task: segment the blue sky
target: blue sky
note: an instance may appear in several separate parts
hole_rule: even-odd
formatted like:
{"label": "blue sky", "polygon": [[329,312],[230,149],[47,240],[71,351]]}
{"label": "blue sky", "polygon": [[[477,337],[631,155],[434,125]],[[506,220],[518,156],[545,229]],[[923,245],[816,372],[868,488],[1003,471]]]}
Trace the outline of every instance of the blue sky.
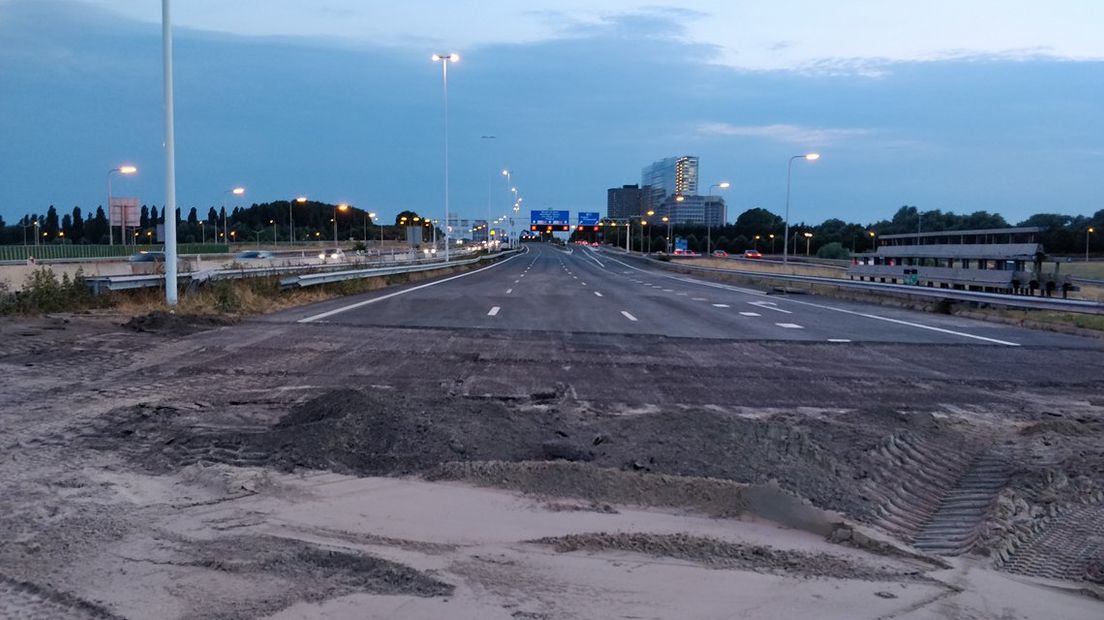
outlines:
{"label": "blue sky", "polygon": [[[903,203],[927,209],[998,211],[1014,222],[1038,211],[1089,214],[1102,208],[1104,45],[1096,28],[1104,22],[1104,2],[857,2],[685,2],[665,9],[626,1],[582,2],[410,2],[379,7],[354,0],[176,1],[176,48],[178,202],[183,208],[217,205],[225,188],[244,184],[248,201],[266,201],[304,194],[321,201],[346,202],[389,215],[405,208],[438,215],[443,204],[440,69],[428,59],[433,51],[458,51],[463,59],[449,71],[453,209],[474,217],[504,213],[512,201],[497,170],[510,166],[527,207],[603,211],[606,188],[639,181],[640,168],[656,159],[685,153],[701,156],[702,182],[730,181],[730,217],[755,205],[782,212],[787,157],[812,149],[824,153],[820,162],[795,166],[791,219],[818,222],[833,216],[863,222],[887,218]],[[0,215],[10,222],[25,212],[100,205],[106,199],[105,171],[132,162],[141,173],[115,182],[117,194],[136,195],[149,204],[163,203],[159,3],[148,0],[0,0]]]}

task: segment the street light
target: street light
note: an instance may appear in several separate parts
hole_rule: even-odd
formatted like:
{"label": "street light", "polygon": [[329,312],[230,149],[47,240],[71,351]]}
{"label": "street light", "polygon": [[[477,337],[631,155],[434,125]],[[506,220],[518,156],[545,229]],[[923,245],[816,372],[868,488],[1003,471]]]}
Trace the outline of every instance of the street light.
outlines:
{"label": "street light", "polygon": [[[670,203],[668,203],[668,215],[661,219],[668,224],[668,228],[666,240],[666,246],[665,251],[671,254],[672,248],[672,231],[673,219],[670,212]],[[680,194],[675,196],[675,202],[680,203],[685,201],[685,196]]]}
{"label": "street light", "polygon": [[769,238],[771,241],[771,245],[772,247],[771,252],[772,256],[775,252],[775,241],[776,235],[772,233],[769,234]]}
{"label": "street light", "polygon": [[223,228],[224,238],[228,238],[226,235],[228,226],[227,222],[228,218],[228,214],[226,206],[226,198],[227,194],[231,194],[235,196],[242,196],[245,192],[245,188],[241,187],[235,187],[230,189],[224,190],[222,198],[222,207],[224,223]]}
{"label": "street light", "polygon": [[796,155],[791,157],[788,162],[785,213],[785,226],[784,237],[787,241],[784,245],[784,264],[788,262],[788,246],[790,190],[792,170],[792,164],[794,160],[801,159],[808,161],[815,161],[821,157],[818,153],[809,153],[802,155]]}
{"label": "street light", "polygon": [[807,258],[810,254],[810,249],[811,239],[813,236],[813,234],[805,231],[804,236],[806,238],[807,244],[807,253],[806,251]]}
{"label": "street light", "polygon": [[274,250],[277,245],[277,236],[276,223],[275,219],[270,219],[269,223],[273,226],[273,244]]}
{"label": "street light", "polygon": [[340,203],[334,207],[333,221],[333,238],[336,247],[338,243],[337,234],[337,215],[338,211],[344,212],[349,209],[349,205],[344,203]]}
{"label": "street light", "polygon": [[[122,165],[108,171],[107,176],[108,198],[109,245],[113,245],[113,230],[111,224],[111,211],[112,189],[111,180],[113,174],[131,175],[136,174],[137,168],[132,165]],[[125,216],[126,212],[125,207],[121,210],[123,215],[122,222],[123,225],[120,236],[121,242],[125,244]]]}
{"label": "street light", "polygon": [[[712,192],[713,188],[728,189],[731,184],[725,180],[719,183],[710,185],[707,192],[707,198],[706,205],[708,205],[710,201],[709,200],[712,196]],[[707,227],[707,242],[706,255],[709,255],[711,251],[711,221],[705,216]],[[722,217],[722,224],[725,224],[725,218]],[[703,205],[703,216],[706,215],[705,210]]]}
{"label": "street light", "polygon": [[1092,226],[1088,227],[1086,232],[1085,261],[1089,262],[1089,257],[1090,235],[1096,232]]}
{"label": "street light", "polygon": [[[872,253],[876,252],[876,231],[867,231],[871,239],[872,247]],[[872,264],[873,264],[873,259],[871,260]]]}
{"label": "street light", "polygon": [[304,204],[308,202],[308,198],[304,196],[300,196],[289,202],[289,245],[294,243],[294,230],[293,211],[295,203]]}
{"label": "street light", "polygon": [[459,56],[453,52],[448,54],[434,54],[432,58],[434,62],[441,62],[444,105],[444,189],[445,195],[444,199],[445,241],[445,262],[449,262],[449,160],[448,115],[448,88],[447,71],[448,65],[459,61]]}

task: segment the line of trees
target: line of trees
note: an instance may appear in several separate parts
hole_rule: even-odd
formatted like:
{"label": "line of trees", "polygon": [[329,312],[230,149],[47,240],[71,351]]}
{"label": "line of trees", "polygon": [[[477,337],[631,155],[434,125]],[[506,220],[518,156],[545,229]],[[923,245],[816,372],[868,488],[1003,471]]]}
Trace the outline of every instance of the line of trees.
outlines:
{"label": "line of trees", "polygon": [[[333,218],[336,212],[339,238],[379,239],[381,232],[378,222],[372,220],[366,211],[353,207],[342,210],[331,204],[311,201],[304,202],[276,201],[231,209],[209,207],[204,215],[194,206],[185,213],[178,209],[177,235],[181,243],[225,243],[228,237],[231,241],[288,241],[290,228],[289,221],[294,221],[295,240],[330,240],[333,236]],[[51,205],[44,214],[27,214],[14,223],[8,224],[0,216],[0,244],[35,244],[37,235],[39,243],[60,244],[107,244],[109,240],[108,222],[105,210],[102,206],[87,216],[80,207],[74,207],[71,212],[62,214]],[[142,205],[139,220],[128,227],[128,234],[142,244],[155,239],[157,227],[164,224],[164,214],[154,205]],[[392,227],[385,226],[382,232],[385,238],[394,239],[400,233]],[[113,233],[115,244],[120,242],[120,228],[116,225]]]}
{"label": "line of trees", "polygon": [[[289,216],[293,218],[296,241],[333,239],[333,218],[336,212],[339,239],[380,239],[381,229],[364,210],[353,207],[340,211],[331,203],[276,201],[231,209],[209,207],[203,216],[194,206],[178,222],[178,241],[185,243],[240,241],[287,241],[289,237]],[[982,211],[966,214],[938,210],[920,211],[916,206],[903,206],[889,219],[863,225],[833,218],[812,226],[801,221],[790,226],[791,252],[797,239],[796,253],[804,254],[807,241],[810,253],[825,257],[846,257],[849,253],[869,251],[880,235],[925,231],[958,230],[1011,227],[1001,215]],[[39,243],[68,244],[108,244],[108,221],[102,206],[87,214],[79,206],[61,215],[53,205],[43,214],[27,214],[11,225],[0,218],[0,244],[34,244],[37,235]],[[691,250],[704,252],[709,238],[709,247],[735,253],[750,249],[781,254],[785,224],[779,216],[758,207],[742,212],[734,223],[708,230],[703,226],[674,224],[673,235],[686,239]],[[1093,250],[1098,253],[1104,245],[1104,208],[1087,217],[1040,212],[1014,225],[1043,227],[1041,240],[1047,252],[1056,255],[1084,253],[1087,229],[1095,227],[1096,234],[1089,237]],[[131,236],[144,243],[155,238],[157,225],[163,224],[163,215],[155,205],[144,205]],[[662,250],[666,247],[667,226],[648,225],[641,239],[641,226],[632,226],[633,248],[639,248],[642,240],[645,250]],[[406,210],[382,230],[385,239],[403,238],[399,218],[406,214],[408,224],[417,214]],[[624,243],[624,226],[600,231],[607,241]],[[598,236],[591,230],[578,233],[591,240]],[[114,240],[119,241],[117,226]]]}
{"label": "line of trees", "polygon": [[[939,210],[921,211],[916,206],[901,206],[892,218],[864,225],[833,218],[816,225],[801,222],[790,225],[790,251],[804,255],[807,247],[810,254],[828,258],[845,258],[852,253],[870,251],[880,236],[890,234],[1028,226],[1043,227],[1041,240],[1046,251],[1053,255],[1082,254],[1085,250],[1086,234],[1090,227],[1097,232],[1089,237],[1092,251],[1099,254],[1104,246],[1104,208],[1089,216],[1074,216],[1045,213],[1036,214],[1014,225],[998,214],[981,211],[965,215]],[[749,249],[756,249],[765,253],[782,253],[785,226],[782,218],[764,209],[756,208],[742,212],[733,223],[707,230],[705,226],[676,224],[672,226],[674,238],[686,238],[689,250],[705,252],[708,238],[711,249],[739,253]],[[667,241],[667,226],[651,224],[643,227],[637,222],[632,225],[632,248],[639,250],[643,241],[645,251],[664,251]],[[608,242],[625,244],[625,225],[618,227],[600,227],[598,234],[591,230],[573,233],[572,238],[596,239],[599,234]]]}

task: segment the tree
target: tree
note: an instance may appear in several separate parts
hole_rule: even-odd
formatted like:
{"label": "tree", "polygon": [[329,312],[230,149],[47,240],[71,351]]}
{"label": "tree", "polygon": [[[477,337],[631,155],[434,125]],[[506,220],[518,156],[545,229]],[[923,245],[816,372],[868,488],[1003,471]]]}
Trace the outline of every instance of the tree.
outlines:
{"label": "tree", "polygon": [[198,218],[197,209],[194,207],[192,207],[189,212],[187,219],[188,225],[193,227],[198,225]]}
{"label": "tree", "polygon": [[[80,208],[75,206],[72,212],[72,243],[87,242],[85,235],[85,222]],[[70,236],[68,232],[66,236]]]}
{"label": "tree", "polygon": [[818,258],[833,259],[846,259],[850,257],[849,251],[839,242],[834,241],[823,245],[817,250],[816,255]]}
{"label": "tree", "polygon": [[55,238],[59,230],[59,220],[56,208],[52,205],[50,205],[47,212],[43,229],[40,233],[44,232],[48,234],[50,238]]}
{"label": "tree", "polygon": [[215,225],[218,221],[219,217],[217,212],[213,206],[209,210],[206,221],[209,225]]}

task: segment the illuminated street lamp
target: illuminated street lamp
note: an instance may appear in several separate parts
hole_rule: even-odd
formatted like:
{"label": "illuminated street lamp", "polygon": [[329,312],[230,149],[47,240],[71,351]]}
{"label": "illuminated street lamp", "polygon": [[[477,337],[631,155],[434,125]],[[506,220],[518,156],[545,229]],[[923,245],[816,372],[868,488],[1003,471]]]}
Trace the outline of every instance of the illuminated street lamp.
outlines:
{"label": "illuminated street lamp", "polygon": [[[116,173],[124,175],[131,175],[136,174],[137,168],[132,165],[124,165],[109,170],[107,174],[108,199],[109,241],[109,245],[113,245],[113,231],[110,220],[111,216],[112,184],[111,183],[112,175]],[[123,218],[120,239],[125,246],[125,216],[126,212],[125,207],[122,210]]]}
{"label": "illuminated street lamp", "polygon": [[289,244],[294,243],[294,222],[293,220],[294,204],[304,204],[308,202],[308,198],[304,196],[300,196],[289,202]]}
{"label": "illuminated street lamp", "polygon": [[445,194],[444,203],[445,237],[445,262],[449,262],[449,143],[448,120],[448,86],[447,71],[448,65],[459,61],[459,56],[453,52],[449,54],[434,54],[432,58],[434,62],[441,62],[442,68],[444,107],[444,190]]}
{"label": "illuminated street lamp", "polygon": [[276,223],[275,219],[270,219],[269,223],[272,225],[273,229],[273,246],[275,247],[277,243],[277,236]]}
{"label": "illuminated street lamp", "polygon": [[1089,257],[1090,235],[1095,233],[1095,229],[1091,226],[1087,228],[1086,234],[1086,238],[1085,261],[1089,262]]}
{"label": "illuminated street lamp", "polygon": [[820,157],[819,153],[809,153],[802,155],[796,155],[791,157],[788,162],[785,213],[785,226],[784,237],[787,241],[784,245],[784,263],[788,263],[789,204],[790,200],[790,192],[792,169],[792,164],[794,160],[801,159],[808,161],[817,161]]}
{"label": "illuminated street lamp", "polygon": [[[732,185],[727,181],[723,181],[716,184],[713,184],[708,188],[706,205],[711,201],[707,200],[712,197],[712,188],[727,189]],[[706,253],[708,256],[711,252],[711,222],[706,216],[707,232],[707,244]],[[723,220],[726,218],[722,218],[722,225],[727,223]],[[703,215],[705,215],[705,211],[703,207]]]}
{"label": "illuminated street lamp", "polygon": [[813,236],[813,234],[805,231],[804,236],[806,238],[807,244],[807,250],[806,255],[808,256],[810,255],[810,251],[811,239]]}
{"label": "illuminated street lamp", "polygon": [[337,215],[338,211],[344,212],[350,208],[348,204],[342,203],[334,206],[333,223],[333,237],[335,245],[336,246],[338,242],[337,235]]}
{"label": "illuminated street lamp", "polygon": [[[673,219],[670,212],[670,203],[668,203],[668,212],[667,216],[663,217],[662,221],[666,222],[668,226],[665,251],[670,254],[672,250],[672,233]],[[675,195],[675,202],[680,203],[685,202],[685,196],[681,195]]]}
{"label": "illuminated street lamp", "polygon": [[243,196],[246,191],[244,187],[233,187],[235,188],[228,189],[223,192],[222,208],[224,221],[223,228],[224,238],[229,238],[226,236],[228,224],[227,225],[228,215],[226,204],[226,197],[229,193],[235,196]]}
{"label": "illuminated street lamp", "polygon": [[776,235],[772,233],[768,235],[771,242],[772,247],[771,252],[772,256],[775,252],[775,241]]}

